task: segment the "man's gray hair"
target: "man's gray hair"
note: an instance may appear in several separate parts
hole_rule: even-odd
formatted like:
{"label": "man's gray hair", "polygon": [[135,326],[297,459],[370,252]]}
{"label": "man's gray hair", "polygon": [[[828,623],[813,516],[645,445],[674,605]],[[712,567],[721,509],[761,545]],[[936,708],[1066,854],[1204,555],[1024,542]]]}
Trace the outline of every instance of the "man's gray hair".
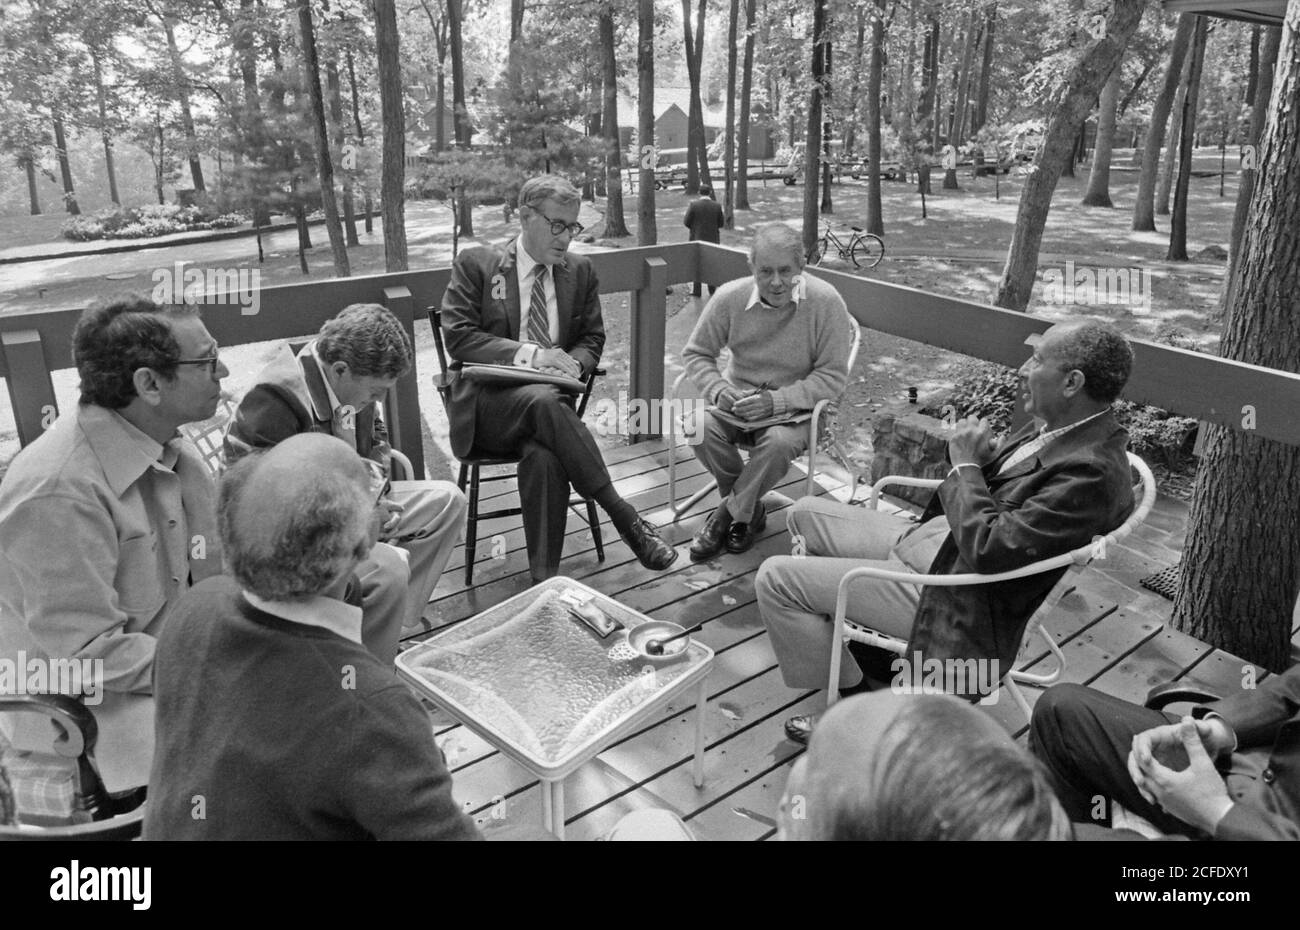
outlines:
{"label": "man's gray hair", "polygon": [[358,457],[356,473],[323,470],[298,494],[270,511],[253,505],[254,512],[243,512],[241,501],[250,483],[260,480],[255,472],[266,454],[260,450],[238,461],[221,478],[218,507],[219,528],[227,567],[239,585],[263,599],[286,602],[320,594],[368,553],[371,546],[369,531],[374,507],[366,488],[364,469]]}
{"label": "man's gray hair", "polygon": [[798,268],[803,268],[805,264],[805,256],[800,232],[784,222],[774,221],[760,224],[756,229],[749,251],[749,260],[752,267],[759,246],[769,246],[788,251]]}
{"label": "man's gray hair", "polygon": [[519,193],[518,206],[535,208],[548,199],[552,200],[561,207],[580,202],[581,194],[567,179],[557,175],[545,174],[530,179],[523,184]]}
{"label": "man's gray hair", "polygon": [[1108,323],[1097,321],[1088,321],[1068,331],[1062,338],[1057,348],[1062,366],[1067,371],[1076,369],[1084,373],[1084,393],[1093,400],[1109,403],[1117,399],[1132,371],[1133,353],[1127,339],[1114,327]]}

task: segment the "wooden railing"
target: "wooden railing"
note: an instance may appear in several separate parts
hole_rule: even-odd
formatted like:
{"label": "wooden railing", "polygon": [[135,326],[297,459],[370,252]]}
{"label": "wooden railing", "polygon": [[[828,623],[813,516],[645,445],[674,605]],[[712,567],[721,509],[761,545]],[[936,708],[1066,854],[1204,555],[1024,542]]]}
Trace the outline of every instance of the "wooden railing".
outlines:
{"label": "wooden railing", "polygon": [[[1300,376],[1134,339],[1135,369],[1123,396],[1184,415],[1300,446]],[[816,267],[809,271],[835,285],[858,321],[869,328],[1015,368],[1028,356],[1026,339],[1051,325],[1041,318]],[[258,314],[242,315],[240,306],[209,294],[202,305],[206,326],[223,346],[310,335],[348,303],[381,302],[394,312],[412,336],[426,306],[440,301],[451,271],[443,268],[268,287],[261,290]],[[670,284],[694,281],[717,284],[749,274],[745,252],[706,243],[692,242],[590,254],[599,278],[601,294],[629,292],[631,334],[629,399],[653,400],[664,397],[666,290]],[[24,312],[0,318],[0,377],[6,378],[21,444],[27,445],[47,427],[58,411],[49,372],[71,366],[70,342],[79,309]],[[424,474],[416,371],[410,372],[391,393],[388,404],[394,443],[409,455],[418,474]],[[870,337],[862,350],[870,358]]]}

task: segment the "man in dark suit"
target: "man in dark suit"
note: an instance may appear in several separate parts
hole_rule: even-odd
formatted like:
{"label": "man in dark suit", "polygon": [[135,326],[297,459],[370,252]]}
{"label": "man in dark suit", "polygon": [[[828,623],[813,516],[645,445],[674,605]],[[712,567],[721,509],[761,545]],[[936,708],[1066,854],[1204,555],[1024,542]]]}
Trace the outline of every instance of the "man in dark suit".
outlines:
{"label": "man in dark suit", "polygon": [[[720,230],[725,221],[722,208],[715,202],[712,188],[706,184],[699,188],[699,198],[689,205],[684,217],[684,224],[689,230],[689,240],[720,243]],[[702,296],[698,281],[693,287],[692,296]],[[713,293],[715,289],[713,285],[709,285],[709,294]]]}
{"label": "man in dark suit", "polygon": [[392,453],[381,409],[382,398],[414,364],[414,351],[407,333],[389,310],[377,304],[352,304],[324,324],[318,336],[296,353],[284,344],[242,400],[224,438],[224,459],[230,465],[254,449],[268,449],[292,436],[308,432],[331,434],[355,449],[372,473],[378,506],[384,516],[381,539],[357,568],[357,595],[364,612],[363,641],[383,662],[393,661],[401,635],[421,630],[433,591],[461,535],[467,501],[453,482],[442,480],[388,480]]}
{"label": "man in dark suit", "polygon": [[1108,838],[1100,827],[1113,824],[1113,801],[1165,833],[1221,840],[1300,840],[1300,665],[1256,685],[1252,678],[1228,698],[1197,707],[1182,720],[1078,685],[1059,685],[1048,690],[1035,705],[1029,739],[1030,749],[1048,766],[1060,799],[1073,820],[1091,825],[1077,830],[1078,839]]}
{"label": "man in dark suit", "polygon": [[[579,233],[580,194],[565,179],[547,174],[525,182],[519,194],[520,236],[502,249],[475,247],[459,253],[442,304],[442,322],[447,349],[457,362],[522,366],[579,379],[588,377],[598,364],[605,338],[596,275],[587,258],[567,252],[572,237]],[[450,437],[454,454],[521,455],[518,475],[530,569],[535,582],[557,575],[565,536],[569,486],[601,506],[643,566],[657,570],[667,568],[678,556],[615,490],[596,442],[576,414],[571,397],[550,384],[511,385],[456,378],[449,393]]]}
{"label": "man in dark suit", "polygon": [[[951,469],[917,525],[895,516],[816,498],[801,499],[787,518],[797,555],[766,560],[756,580],[758,601],[787,685],[798,688],[824,688],[829,672],[833,615],[839,581],[848,570],[866,565],[904,572],[943,574],[1004,572],[1070,551],[1115,528],[1132,512],[1133,498],[1126,455],[1127,436],[1110,411],[1130,372],[1132,355],[1125,338],[1108,325],[1090,322],[1055,325],[1035,342],[1033,355],[1020,369],[1026,392],[1025,410],[1035,419],[998,446],[987,423],[970,417],[956,425],[948,446]],[[863,579],[855,589],[847,618],[888,635],[909,639],[906,656],[947,663],[974,660],[1002,671],[1011,668],[1029,619],[1062,574],[1064,569],[994,585],[921,588],[902,581]],[[850,650],[841,665],[840,688],[851,692],[864,683],[862,673]],[[798,717],[786,724],[792,739],[807,738],[812,718]],[[980,682],[995,684],[999,675],[984,675]]]}

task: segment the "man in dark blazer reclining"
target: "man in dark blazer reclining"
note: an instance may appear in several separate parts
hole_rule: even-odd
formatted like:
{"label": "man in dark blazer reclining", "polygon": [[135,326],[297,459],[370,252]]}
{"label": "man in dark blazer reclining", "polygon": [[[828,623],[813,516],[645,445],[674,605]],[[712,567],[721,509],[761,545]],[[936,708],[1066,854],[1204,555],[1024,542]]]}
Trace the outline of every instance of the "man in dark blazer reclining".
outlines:
{"label": "man in dark blazer reclining", "polygon": [[[521,366],[580,379],[596,369],[605,340],[597,278],[588,259],[567,251],[570,240],[584,228],[577,223],[580,195],[564,178],[545,174],[525,182],[519,194],[520,236],[501,249],[478,247],[460,252],[442,302],[442,324],[448,352],[457,362]],[[601,506],[644,567],[666,569],[678,556],[615,490],[596,442],[576,414],[571,397],[550,384],[509,385],[456,378],[449,393],[450,438],[454,455],[520,455],[518,479],[532,580],[539,581],[557,575],[565,534],[570,486]]]}
{"label": "man in dark blazer reclining", "polygon": [[[1057,324],[1042,335],[1020,371],[1026,390],[1025,410],[1035,419],[998,446],[986,422],[970,418],[956,425],[949,443],[950,470],[917,525],[892,515],[816,498],[803,498],[792,507],[786,522],[796,542],[808,555],[767,559],[757,575],[757,599],[788,687],[823,688],[828,678],[834,608],[839,580],[852,568],[869,565],[898,571],[937,574],[1000,573],[1064,553],[1116,528],[1132,512],[1133,500],[1126,454],[1127,434],[1117,423],[1110,407],[1127,380],[1133,356],[1125,338],[1107,324],[1088,322]],[[1063,573],[1064,569],[992,585],[924,588],[903,582],[864,579],[855,587],[847,618],[888,635],[908,639],[908,662],[921,655],[923,663],[976,660],[1003,672],[1012,668],[1027,621]],[[862,683],[861,669],[850,651],[843,658],[839,686],[850,691]],[[787,722],[787,735],[802,741],[811,729],[812,719],[803,715]],[[996,675],[980,677],[991,686]]]}

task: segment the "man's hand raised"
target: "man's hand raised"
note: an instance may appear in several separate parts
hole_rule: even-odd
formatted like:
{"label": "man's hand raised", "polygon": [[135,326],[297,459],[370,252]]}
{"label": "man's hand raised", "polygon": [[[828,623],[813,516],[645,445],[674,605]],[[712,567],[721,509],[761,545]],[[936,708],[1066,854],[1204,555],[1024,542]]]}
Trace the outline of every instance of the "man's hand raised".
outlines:
{"label": "man's hand raised", "polygon": [[952,436],[949,441],[949,460],[954,465],[969,463],[983,467],[995,457],[997,447],[992,429],[984,418],[967,417],[957,423]]}
{"label": "man's hand raised", "polygon": [[581,379],[582,371],[580,363],[561,349],[553,347],[538,349],[534,357],[534,366],[543,372]]}

